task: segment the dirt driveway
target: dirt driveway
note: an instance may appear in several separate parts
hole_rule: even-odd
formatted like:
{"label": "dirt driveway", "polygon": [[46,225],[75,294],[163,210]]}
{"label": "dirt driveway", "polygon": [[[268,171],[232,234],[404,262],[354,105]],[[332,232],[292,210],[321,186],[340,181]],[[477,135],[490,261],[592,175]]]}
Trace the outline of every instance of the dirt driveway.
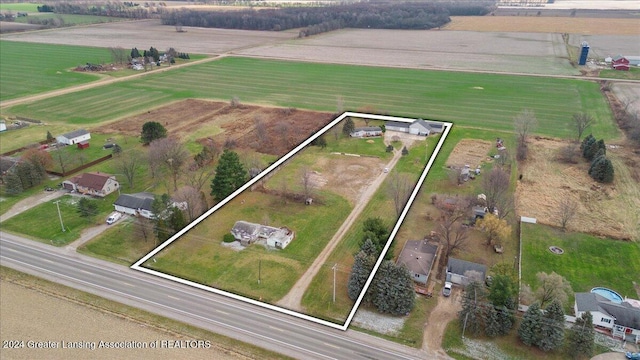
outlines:
{"label": "dirt driveway", "polygon": [[425,326],[423,341],[423,349],[446,356],[446,354],[441,347],[443,337],[445,329],[448,323],[456,318],[458,312],[461,308],[461,301],[462,291],[458,288],[454,288],[450,297],[445,297],[440,293],[435,294],[438,298],[436,307],[431,312]]}
{"label": "dirt driveway", "polygon": [[60,197],[67,192],[58,190],[51,192],[42,192],[24,199],[18,202],[9,209],[4,214],[0,215],[0,222],[7,220],[12,217],[32,208],[38,205]]}

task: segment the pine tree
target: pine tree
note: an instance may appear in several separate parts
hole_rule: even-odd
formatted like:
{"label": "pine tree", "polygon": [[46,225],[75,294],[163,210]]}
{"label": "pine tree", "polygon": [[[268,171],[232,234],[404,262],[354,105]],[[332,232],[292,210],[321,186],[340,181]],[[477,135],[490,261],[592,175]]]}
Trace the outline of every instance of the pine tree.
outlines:
{"label": "pine tree", "polygon": [[360,294],[375,264],[375,257],[367,254],[363,249],[355,255],[355,256],[348,282],[348,295],[351,300],[356,300]]}
{"label": "pine tree", "polygon": [[591,177],[595,180],[599,182],[605,183],[609,183],[613,181],[614,177],[614,169],[612,164],[610,160],[604,156],[600,156],[594,160],[588,172]]}
{"label": "pine tree", "polygon": [[510,276],[506,275],[495,275],[492,280],[491,285],[490,292],[488,298],[495,307],[506,306],[516,294],[516,285],[513,281]]}
{"label": "pine tree", "polygon": [[228,149],[225,149],[219,160],[219,162],[216,168],[216,174],[211,183],[211,194],[216,200],[221,201],[243,185],[248,180],[248,174],[241,162],[237,153]]}
{"label": "pine tree", "polygon": [[150,121],[143,124],[141,135],[141,140],[144,144],[148,144],[155,140],[167,137],[167,130],[159,123],[154,121]]}
{"label": "pine tree", "polygon": [[130,55],[132,59],[135,59],[140,57],[140,54],[137,48],[133,47],[135,48],[132,48]]}
{"label": "pine tree", "polygon": [[8,194],[15,195],[22,193],[24,190],[22,183],[18,175],[14,172],[9,172],[5,177],[5,189]]}
{"label": "pine tree", "polygon": [[498,335],[506,335],[510,332],[513,327],[515,323],[515,317],[514,312],[507,307],[502,306],[496,309],[497,313],[498,320],[499,326],[499,330]]}
{"label": "pine tree", "polygon": [[344,135],[348,136],[354,131],[355,127],[355,125],[353,121],[350,117],[347,117],[344,121],[342,131]]}
{"label": "pine tree", "polygon": [[51,133],[50,131],[47,131],[46,137],[47,143],[52,143],[55,139]]}
{"label": "pine tree", "polygon": [[582,314],[582,316],[577,318],[576,321],[568,333],[567,353],[574,359],[582,357],[587,358],[591,358],[594,351],[594,340],[595,334],[593,326],[591,313],[587,311]]}
{"label": "pine tree", "polygon": [[562,306],[559,301],[553,301],[546,309],[542,318],[543,319],[539,341],[537,345],[541,350],[546,351],[554,350],[560,347],[564,341],[564,324],[565,320],[564,313]]}
{"label": "pine tree", "polygon": [[404,146],[402,150],[402,155],[405,156],[409,154],[409,152],[406,146]]}
{"label": "pine tree", "polygon": [[460,324],[463,326],[464,330],[474,334],[479,334],[483,328],[484,313],[483,305],[486,301],[486,292],[483,285],[478,282],[474,281],[466,285],[462,301],[462,308],[459,313]]}
{"label": "pine tree", "polygon": [[98,206],[95,201],[94,201],[84,197],[79,200],[77,207],[77,211],[80,217],[83,217],[89,219],[93,218],[97,214]]}
{"label": "pine tree", "polygon": [[596,143],[596,139],[591,134],[585,138],[582,143],[581,146],[582,153],[584,158],[591,160],[591,158],[589,158],[588,154],[591,150],[592,145]]}
{"label": "pine tree", "polygon": [[494,306],[488,306],[484,314],[485,334],[490,337],[495,337],[502,334],[501,326],[499,318],[498,312]]}
{"label": "pine tree", "polygon": [[397,265],[391,261],[384,261],[381,265],[377,272],[371,289],[372,293],[372,302],[379,312],[394,315],[403,315],[408,313],[413,309],[415,302],[415,291],[413,285],[413,281],[409,272],[406,267]]}
{"label": "pine tree", "polygon": [[540,310],[540,306],[538,302],[534,302],[528,309],[525,313],[523,317],[522,321],[518,330],[518,335],[522,342],[527,345],[530,346],[539,344],[540,340],[541,331],[542,325],[542,314]]}
{"label": "pine tree", "polygon": [[584,150],[587,146],[589,144],[593,141],[595,141],[595,139],[593,135],[592,134],[588,134],[583,140],[580,147],[580,148],[583,152]]}

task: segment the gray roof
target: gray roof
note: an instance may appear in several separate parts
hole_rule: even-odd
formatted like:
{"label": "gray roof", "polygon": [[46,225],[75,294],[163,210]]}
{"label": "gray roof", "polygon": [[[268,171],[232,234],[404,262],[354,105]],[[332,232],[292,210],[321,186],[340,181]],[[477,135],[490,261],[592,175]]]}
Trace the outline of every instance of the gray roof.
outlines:
{"label": "gray roof", "polygon": [[151,211],[152,209],[152,204],[154,200],[154,194],[145,192],[140,193],[130,194],[121,194],[118,198],[114,203],[116,205],[128,208],[135,209],[141,209]]}
{"label": "gray roof", "polygon": [[408,240],[403,248],[401,253],[398,258],[397,263],[405,265],[412,273],[419,274],[428,275],[435,257],[437,246],[430,244],[425,240]]}
{"label": "gray roof", "polygon": [[464,275],[468,271],[476,271],[482,274],[482,280],[486,277],[487,267],[484,265],[471,262],[463,260],[452,258],[450,257],[448,261],[447,267],[447,271],[455,274]]}
{"label": "gray roof", "polygon": [[426,122],[431,128],[435,129],[439,129],[443,128],[444,124],[440,122]]}
{"label": "gray roof", "polygon": [[593,293],[575,293],[575,301],[577,306],[577,310],[581,312],[584,311],[601,311],[598,305],[598,302],[596,298],[597,294]]}
{"label": "gray roof", "polygon": [[627,302],[616,303],[600,295],[588,292],[590,293],[575,293],[575,300],[577,311],[597,311],[609,315],[615,319],[615,324],[635,329],[640,329],[640,308],[634,307]]}
{"label": "gray roof", "polygon": [[61,135],[64,137],[68,139],[71,139],[85,135],[90,133],[86,130],[84,129],[80,129]]}
{"label": "gray roof", "polygon": [[364,131],[381,131],[381,128],[377,126],[372,126],[374,127],[363,127],[355,128],[353,132]]}
{"label": "gray roof", "polygon": [[387,121],[385,126],[399,127],[410,128],[408,127],[412,124],[407,122],[388,121]]}

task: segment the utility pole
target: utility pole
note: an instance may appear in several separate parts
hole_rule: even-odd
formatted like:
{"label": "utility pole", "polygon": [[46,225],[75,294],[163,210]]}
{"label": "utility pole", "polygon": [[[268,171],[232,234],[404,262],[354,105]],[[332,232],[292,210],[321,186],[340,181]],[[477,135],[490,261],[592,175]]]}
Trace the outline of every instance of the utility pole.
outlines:
{"label": "utility pole", "polygon": [[337,264],[336,262],[332,268],[333,272],[333,303],[335,303],[336,291],[336,276]]}
{"label": "utility pole", "polygon": [[258,284],[262,283],[261,282],[261,258],[259,261],[259,271]]}
{"label": "utility pole", "polygon": [[59,219],[61,226],[62,231],[65,232],[65,230],[60,210],[59,205],[60,200],[53,202],[56,204],[59,217]]}

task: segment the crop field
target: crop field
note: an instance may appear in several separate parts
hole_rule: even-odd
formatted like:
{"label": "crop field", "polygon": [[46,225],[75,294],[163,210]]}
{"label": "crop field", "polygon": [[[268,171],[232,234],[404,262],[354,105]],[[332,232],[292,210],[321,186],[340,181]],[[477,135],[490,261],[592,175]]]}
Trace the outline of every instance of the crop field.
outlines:
{"label": "crop field", "polygon": [[297,32],[266,32],[241,30],[211,29],[183,27],[186,32],[178,33],[174,27],[161,25],[159,20],[145,20],[141,21],[121,22],[97,25],[89,27],[74,27],[51,30],[44,32],[18,33],[4,35],[2,39],[17,41],[67,45],[92,46],[99,44],[103,47],[115,47],[147,49],[152,46],[162,51],[172,47],[181,52],[204,54],[220,54],[234,49],[258,45],[280,40],[293,38],[297,36]]}
{"label": "crop field", "polygon": [[98,76],[90,74],[69,71],[70,69],[88,62],[99,63],[109,61],[111,56],[106,48],[51,45],[45,44],[35,44],[6,41],[2,40],[0,44],[0,77],[2,81],[0,85],[0,100],[6,100],[46,91],[75,85],[97,80]]}
{"label": "crop field", "polygon": [[574,75],[579,73],[569,64],[565,45],[560,34],[542,33],[511,33],[463,31],[422,31],[398,30],[344,29],[304,39],[299,39],[233,52],[241,55],[295,60],[380,66],[420,68],[481,70],[488,71]]}
{"label": "crop field", "polygon": [[345,109],[372,108],[376,112],[454,122],[458,125],[480,127],[497,131],[513,131],[513,117],[525,109],[533,109],[538,120],[538,133],[557,137],[571,137],[574,131],[570,127],[572,114],[581,111],[591,113],[597,121],[591,130],[608,140],[619,136],[611,117],[610,109],[601,94],[597,83],[588,81],[521,76],[450,72],[306,63],[228,57],[220,60],[163,73],[151,74],[135,81],[128,81],[12,107],[6,110],[6,114],[19,115],[44,121],[91,125],[146,111],[167,102],[188,98],[199,98],[229,100],[236,95],[242,102],[327,111],[334,111],[341,101]]}
{"label": "crop field", "polygon": [[587,41],[590,47],[589,52],[589,58],[593,58],[602,60],[609,56],[614,57],[620,54],[625,55],[640,54],[640,42],[637,40],[640,35],[640,19],[637,26],[638,32],[633,35],[602,35],[598,34],[588,35],[569,35],[569,44],[578,48],[583,41]]}

